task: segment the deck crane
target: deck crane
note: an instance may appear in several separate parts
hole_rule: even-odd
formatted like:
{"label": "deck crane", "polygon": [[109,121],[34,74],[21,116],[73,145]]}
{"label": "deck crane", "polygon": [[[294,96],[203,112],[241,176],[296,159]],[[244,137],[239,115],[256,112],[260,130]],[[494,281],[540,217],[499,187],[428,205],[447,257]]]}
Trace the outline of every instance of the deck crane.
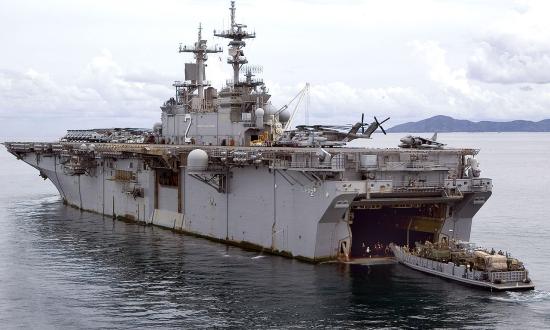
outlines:
{"label": "deck crane", "polygon": [[[293,118],[294,119],[298,109],[298,107],[304,98],[309,99],[309,94],[310,84],[306,83],[305,87],[300,90],[290,101],[278,110],[277,110],[276,114],[278,114],[287,109],[288,109],[291,104],[295,101],[296,101],[289,120],[288,121],[285,125],[283,129],[285,131],[290,130],[288,129],[292,127]],[[308,110],[309,109],[306,109],[306,115]],[[306,103],[306,108],[308,105],[308,103]]]}

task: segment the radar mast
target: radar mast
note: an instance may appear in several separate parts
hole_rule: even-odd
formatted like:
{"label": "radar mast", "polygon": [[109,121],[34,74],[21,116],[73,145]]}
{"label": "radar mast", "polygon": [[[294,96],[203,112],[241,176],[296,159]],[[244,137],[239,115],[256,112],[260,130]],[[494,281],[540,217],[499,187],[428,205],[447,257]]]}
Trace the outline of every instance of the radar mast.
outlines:
{"label": "radar mast", "polygon": [[192,45],[179,45],[179,53],[193,53],[196,61],[195,63],[186,63],[185,68],[185,83],[177,82],[173,85],[177,88],[180,87],[187,87],[187,96],[189,97],[192,92],[196,89],[198,89],[198,97],[202,99],[204,96],[204,87],[210,85],[208,81],[205,80],[205,63],[208,57],[207,53],[218,53],[222,52],[222,48],[216,45],[209,48],[207,45],[207,40],[202,40],[202,25],[199,23],[197,42]]}
{"label": "radar mast", "polygon": [[214,30],[214,36],[230,39],[228,51],[229,56],[227,60],[227,63],[232,65],[233,69],[233,86],[239,84],[239,73],[241,66],[249,62],[244,55],[243,48],[246,46],[245,39],[255,38],[256,36],[255,32],[251,33],[246,31],[247,25],[236,23],[235,18],[235,1],[231,1],[230,14],[231,24],[230,29],[221,31]]}

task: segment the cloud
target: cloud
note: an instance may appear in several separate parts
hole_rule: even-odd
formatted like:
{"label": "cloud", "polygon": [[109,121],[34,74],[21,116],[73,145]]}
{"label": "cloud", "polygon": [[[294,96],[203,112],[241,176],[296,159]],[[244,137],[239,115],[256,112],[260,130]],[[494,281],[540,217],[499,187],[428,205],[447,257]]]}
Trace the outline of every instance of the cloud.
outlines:
{"label": "cloud", "polygon": [[[525,84],[512,88],[502,85],[486,84],[469,76],[467,68],[449,64],[450,52],[434,40],[418,41],[409,42],[411,56],[421,66],[425,76],[414,77],[422,83],[413,85],[395,84],[390,86],[370,87],[338,81],[311,84],[309,106],[309,123],[340,124],[351,124],[360,120],[361,114],[365,113],[367,121],[388,116],[392,117],[387,127],[408,121],[416,120],[443,113],[458,118],[481,120],[507,120],[520,118],[539,119],[550,117],[550,88],[545,85]],[[0,71],[0,117],[11,122],[10,127],[37,127],[30,122],[39,122],[50,129],[52,136],[62,135],[65,129],[72,128],[127,126],[149,127],[160,118],[159,104],[173,95],[170,75],[147,68],[120,65],[109,51],[104,50],[87,64],[70,84],[63,84],[48,74],[29,69],[23,71],[7,70]],[[305,84],[283,85],[274,81],[268,81],[267,85],[272,95],[273,105],[280,107],[289,102]],[[224,73],[220,63],[208,67],[208,76],[221,77]],[[298,110],[294,124],[305,123],[305,98]],[[35,133],[35,128],[26,132],[10,128],[10,136]]]}
{"label": "cloud", "polygon": [[545,84],[550,83],[550,40],[542,42],[531,40],[526,40],[516,35],[501,34],[488,37],[480,43],[468,62],[468,76],[473,79],[488,83],[514,84],[519,83],[528,83]]}
{"label": "cloud", "polygon": [[89,64],[72,84],[60,84],[47,74],[29,68],[23,72],[4,70],[0,72],[0,116],[6,118],[74,117],[79,118],[86,117],[101,118],[118,117],[153,116],[158,118],[158,108],[162,101],[173,94],[168,80],[161,84],[158,80],[159,74],[147,77],[148,71],[141,72],[137,69],[128,73],[115,62],[109,51],[104,50],[101,54],[93,58]]}
{"label": "cloud", "polygon": [[511,88],[505,85],[488,85],[471,78],[467,73],[467,69],[458,67],[453,68],[448,64],[446,51],[434,41],[416,41],[411,44],[415,52],[425,63],[428,68],[427,72],[433,84],[433,88],[426,97],[441,110],[440,114],[446,114],[458,118],[488,120],[509,120],[521,118],[542,119],[550,117],[550,86],[540,85],[530,85],[517,88]]}
{"label": "cloud", "polygon": [[[332,82],[311,85],[309,113],[310,123],[339,124],[350,124],[360,120],[361,113],[365,113],[368,121],[374,116],[381,117],[389,116],[393,119],[388,123],[388,127],[408,121],[421,119],[440,114],[449,115],[460,119],[483,120],[511,120],[521,118],[537,120],[550,118],[550,88],[544,85],[524,85],[515,89],[505,85],[501,86],[487,85],[470,78],[465,67],[450,64],[449,57],[450,53],[434,40],[410,42],[411,54],[424,66],[423,70],[425,77],[419,76],[415,79],[421,83],[412,86],[400,85],[372,88],[340,82]],[[304,83],[292,86],[282,86],[273,82],[268,82],[275,105],[284,105],[303,87]],[[298,108],[295,124],[301,124],[305,122],[304,106]]]}
{"label": "cloud", "polygon": [[[296,3],[288,1],[274,4],[244,3],[238,6],[237,19],[257,29],[259,38],[247,45],[246,53],[252,63],[265,65],[265,78],[275,106],[282,107],[304,86],[304,81],[310,81],[309,123],[355,123],[364,112],[367,118],[392,116],[388,126],[441,114],[472,120],[509,120],[521,118],[536,120],[550,117],[550,22],[547,18],[550,3],[529,1],[455,2],[425,0],[418,2],[371,2],[351,1],[335,4],[324,1],[312,3],[308,0]],[[61,1],[58,6],[51,6],[52,15],[44,17],[42,6],[24,6],[15,2],[4,10],[0,24],[14,32],[0,36],[7,46],[0,69],[0,116],[11,135],[42,134],[36,127],[52,128],[52,136],[61,136],[66,128],[122,126],[149,127],[160,118],[159,105],[173,95],[172,80],[182,79],[184,61],[193,61],[190,55],[176,54],[177,41],[191,42],[196,39],[195,18],[201,16],[206,31],[228,24],[227,3],[190,2],[190,10],[178,12],[185,20],[173,20],[174,10],[138,2],[129,12],[125,3],[101,2],[95,10]],[[212,54],[208,62],[207,77],[217,89],[232,75],[224,54]],[[212,40],[211,32],[203,32],[211,45],[217,42],[226,48],[227,40]],[[296,124],[304,123],[305,115],[302,106],[296,117]],[[32,18],[26,25],[15,19],[24,13]],[[38,29],[45,30],[41,40],[32,39]],[[67,62],[59,61],[60,54],[67,54]],[[172,8],[183,5],[174,0]],[[285,24],[281,25],[280,18],[283,12]],[[406,10],[395,11],[396,6]],[[40,54],[32,52],[39,47]]]}
{"label": "cloud", "polygon": [[[428,99],[422,94],[412,88],[398,86],[382,88],[367,88],[359,86],[354,86],[341,82],[332,82],[324,84],[314,84],[310,85],[309,108],[309,123],[338,124],[352,124],[360,120],[361,114],[365,113],[365,120],[370,121],[375,115],[379,118],[390,116],[395,116],[398,121],[408,120],[417,116],[426,116],[433,110]],[[305,82],[294,86],[282,86],[274,82],[267,82],[273,97],[273,101],[276,106],[284,106],[305,86]],[[294,124],[305,124],[305,105],[307,101],[304,99],[298,108]],[[296,107],[295,102],[290,105],[291,112]]]}
{"label": "cloud", "polygon": [[550,83],[550,21],[546,15],[550,10],[550,4],[546,2],[530,2],[524,4],[520,10],[513,11],[486,29],[482,36],[478,39],[473,53],[468,60],[467,70],[469,78],[487,83],[510,84],[524,83],[545,84]]}
{"label": "cloud", "polygon": [[23,72],[5,70],[0,72],[0,116],[5,117],[22,117],[29,116],[34,117],[42,115],[52,116],[67,115],[70,109],[81,110],[85,103],[100,101],[100,96],[95,90],[88,88],[81,88],[74,86],[60,86],[53,81],[49,75],[37,72],[31,68]]}
{"label": "cloud", "polygon": [[466,73],[464,69],[451,69],[447,62],[447,53],[444,49],[440,47],[438,43],[434,41],[420,41],[416,40],[410,43],[414,54],[427,64],[429,65],[429,75],[432,81],[439,83],[441,87],[448,91],[459,93],[466,96],[473,96],[472,86],[470,84],[466,76]]}

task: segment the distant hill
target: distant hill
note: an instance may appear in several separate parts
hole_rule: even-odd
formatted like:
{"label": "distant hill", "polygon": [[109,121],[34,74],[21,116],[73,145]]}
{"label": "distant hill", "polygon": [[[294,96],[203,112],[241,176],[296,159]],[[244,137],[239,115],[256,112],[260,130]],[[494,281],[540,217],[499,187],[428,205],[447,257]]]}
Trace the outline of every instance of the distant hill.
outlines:
{"label": "distant hill", "polygon": [[535,122],[531,121],[519,120],[504,122],[485,121],[475,122],[467,120],[460,120],[447,116],[439,115],[416,122],[410,122],[394,126],[386,131],[391,132],[408,132],[412,133],[429,132],[550,132],[550,119]]}

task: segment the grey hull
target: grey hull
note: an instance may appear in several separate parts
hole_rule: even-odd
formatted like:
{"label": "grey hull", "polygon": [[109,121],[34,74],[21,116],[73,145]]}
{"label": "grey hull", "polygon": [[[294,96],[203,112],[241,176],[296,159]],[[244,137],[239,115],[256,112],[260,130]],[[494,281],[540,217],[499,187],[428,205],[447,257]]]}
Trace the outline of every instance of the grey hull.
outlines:
{"label": "grey hull", "polygon": [[[312,261],[341,259],[346,260],[361,256],[352,254],[352,244],[360,244],[362,233],[353,227],[369,222],[370,209],[399,212],[407,202],[410,208],[440,205],[445,209],[432,219],[436,233],[428,235],[448,235],[446,228],[453,228],[453,235],[460,239],[469,239],[472,217],[490,195],[490,179],[463,179],[458,181],[464,185],[457,196],[446,196],[448,190],[442,190],[440,197],[427,198],[416,192],[401,197],[381,163],[380,169],[369,169],[368,172],[380,171],[380,176],[385,176],[382,181],[361,178],[362,168],[343,169],[330,179],[325,172],[316,172],[311,168],[297,168],[290,164],[283,168],[268,164],[235,167],[224,170],[225,184],[222,190],[219,182],[206,182],[220,173],[219,169],[198,174],[183,166],[177,167],[177,182],[166,186],[159,179],[159,169],[151,167],[146,161],[148,156],[135,154],[114,156],[107,152],[114,146],[98,144],[92,155],[93,162],[82,173],[76,174],[70,160],[83,155],[78,150],[54,152],[31,149],[20,150],[15,145],[8,145],[8,150],[35,168],[55,185],[65,202],[80,209],[155,225],[234,244]],[[359,158],[363,153],[375,154],[389,151],[377,149],[334,149],[332,153],[345,155],[346,159]],[[433,154],[448,163],[460,149]],[[410,219],[412,234],[417,224],[426,219]],[[380,182],[394,187],[380,192]],[[450,185],[454,180],[440,181],[440,186]],[[400,178],[399,169],[393,168],[391,174]],[[398,156],[403,151],[396,149],[393,153]],[[194,147],[184,146],[188,152]],[[484,183],[472,185],[475,180]]]}

